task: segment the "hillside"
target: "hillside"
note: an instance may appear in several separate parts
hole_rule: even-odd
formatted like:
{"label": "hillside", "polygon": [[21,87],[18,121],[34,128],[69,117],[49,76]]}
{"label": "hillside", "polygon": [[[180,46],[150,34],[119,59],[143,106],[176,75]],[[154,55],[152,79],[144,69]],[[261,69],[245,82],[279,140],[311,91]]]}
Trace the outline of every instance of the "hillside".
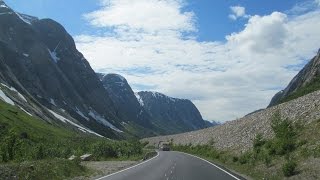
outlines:
{"label": "hillside", "polygon": [[144,92],[133,92],[133,91],[125,78],[117,74],[105,74],[97,73],[105,89],[110,96],[113,103],[117,110],[116,114],[123,122],[124,127],[132,132],[139,135],[140,137],[147,136],[161,135],[178,133],[205,128],[207,125],[202,118],[200,113],[194,104],[189,100],[169,97],[163,94],[156,92],[142,91]]}
{"label": "hillside", "polygon": [[[69,33],[65,30],[63,26],[51,19],[41,19],[16,12],[5,4],[3,1],[0,1],[0,80],[2,91],[2,95],[9,99],[14,105],[23,109],[27,112],[36,117],[50,123],[68,127],[85,132],[114,139],[123,139],[144,137],[179,132],[183,132],[196,129],[190,127],[195,125],[198,129],[204,127],[190,122],[184,129],[172,127],[172,131],[167,131],[166,128],[160,127],[162,119],[157,119],[160,123],[160,125],[153,122],[151,116],[139,102],[131,88],[125,79],[119,75],[111,74],[101,77],[101,75],[95,73],[86,59],[76,48],[75,42]],[[172,113],[179,113],[178,110]]]}
{"label": "hillside", "polygon": [[156,92],[141,91],[141,92],[136,93],[137,98],[142,106],[151,117],[151,121],[154,125],[160,129],[162,129],[165,134],[172,134],[190,131],[205,128],[206,124],[201,115],[199,111],[193,103],[189,100],[185,99],[181,99],[169,97],[163,94]]}
{"label": "hillside", "polygon": [[320,89],[320,48],[316,56],[309,61],[304,67],[291,81],[285,89],[277,93],[272,99],[268,107],[270,107],[281,103],[286,102],[291,100],[302,96]]}

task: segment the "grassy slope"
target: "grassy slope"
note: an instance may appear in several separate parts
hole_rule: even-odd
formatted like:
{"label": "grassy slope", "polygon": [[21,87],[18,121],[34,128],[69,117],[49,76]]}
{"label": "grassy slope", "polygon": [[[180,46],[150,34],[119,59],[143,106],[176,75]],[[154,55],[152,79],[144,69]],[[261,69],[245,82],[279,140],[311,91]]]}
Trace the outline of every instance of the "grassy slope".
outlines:
{"label": "grassy slope", "polygon": [[286,97],[280,100],[278,104],[279,104],[290,101],[291,100],[301,97],[307,94],[311,93],[315,91],[320,90],[320,77],[317,77],[305,86],[298,89],[297,90]]}
{"label": "grassy slope", "polygon": [[[319,132],[320,124],[320,120],[316,121],[303,127],[300,127],[295,140],[295,147],[290,150],[291,151],[280,153],[272,152],[272,148],[267,146],[276,146],[278,141],[274,139],[270,140],[264,140],[264,144],[259,148],[246,152],[240,155],[238,155],[232,152],[221,151],[217,150],[210,145],[202,146],[174,146],[174,150],[182,151],[197,155],[212,161],[216,163],[246,175],[254,179],[282,179],[286,178],[283,168],[287,164],[292,162],[297,164],[297,165],[289,176],[299,179],[320,179],[320,173],[318,170],[320,169],[320,130]],[[286,169],[290,169],[287,165]]]}
{"label": "grassy slope", "polygon": [[13,177],[10,175],[16,175],[22,179],[42,179],[39,177],[47,177],[50,179],[62,179],[75,176],[87,174],[91,172],[78,164],[80,162],[64,160],[72,155],[82,155],[86,153],[92,153],[94,160],[106,160],[111,159],[115,160],[132,159],[134,160],[143,158],[142,144],[136,141],[112,141],[105,138],[101,138],[79,132],[76,132],[66,128],[52,125],[37,118],[28,115],[16,107],[5,103],[0,100],[0,179],[6,177]]}

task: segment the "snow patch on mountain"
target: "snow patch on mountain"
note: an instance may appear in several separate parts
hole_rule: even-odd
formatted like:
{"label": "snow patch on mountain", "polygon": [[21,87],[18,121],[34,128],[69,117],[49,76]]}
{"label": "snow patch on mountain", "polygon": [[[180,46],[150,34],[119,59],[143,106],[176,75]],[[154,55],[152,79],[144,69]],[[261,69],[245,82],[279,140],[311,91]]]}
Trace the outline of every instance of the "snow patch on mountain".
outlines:
{"label": "snow patch on mountain", "polygon": [[50,100],[50,104],[55,105],[53,106],[57,106],[54,100],[54,99],[51,98]]}
{"label": "snow patch on mountain", "polygon": [[27,19],[26,19],[19,14],[20,13],[15,13],[19,18],[19,19],[28,24],[31,25],[31,22]]}
{"label": "snow patch on mountain", "polygon": [[5,102],[12,105],[15,105],[13,101],[7,96],[6,95],[0,88],[0,99],[1,99]]}
{"label": "snow patch on mountain", "polygon": [[33,115],[24,109],[25,108],[19,107],[20,109],[30,116],[34,116]]}
{"label": "snow patch on mountain", "polygon": [[76,107],[76,113],[80,115],[82,117],[88,121],[89,121],[89,118],[86,116]]}
{"label": "snow patch on mountain", "polygon": [[61,58],[57,57],[57,55],[55,51],[52,52],[52,51],[48,49],[48,51],[53,61],[53,62],[57,63],[60,59]]}
{"label": "snow patch on mountain", "polygon": [[8,7],[6,5],[2,4],[0,6],[2,8],[7,8],[8,10]]}
{"label": "snow patch on mountain", "polygon": [[141,106],[144,106],[144,103],[142,99],[139,94],[135,92],[136,93],[134,93],[137,99]]}
{"label": "snow patch on mountain", "polygon": [[8,85],[1,83],[1,85],[14,92],[17,93],[17,94],[20,98],[21,99],[26,102],[27,102],[27,99],[19,92],[13,87],[9,87]]}
{"label": "snow patch on mountain", "polygon": [[56,118],[65,123],[68,123],[78,128],[80,131],[90,133],[100,137],[104,137],[103,136],[90,130],[79,125],[64,117],[60,115],[49,109],[47,110],[56,117]]}
{"label": "snow patch on mountain", "polygon": [[102,117],[102,116],[92,110],[91,109],[88,115],[92,117],[94,119],[106,126],[107,126],[117,132],[123,133],[121,132],[124,132],[120,130],[113,125]]}

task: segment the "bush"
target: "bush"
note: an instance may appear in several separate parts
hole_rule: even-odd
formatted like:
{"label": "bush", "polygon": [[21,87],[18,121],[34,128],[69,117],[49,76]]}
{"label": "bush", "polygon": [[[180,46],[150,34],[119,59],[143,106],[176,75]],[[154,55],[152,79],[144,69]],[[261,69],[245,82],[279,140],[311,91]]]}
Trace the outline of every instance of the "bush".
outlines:
{"label": "bush", "polygon": [[295,175],[296,171],[297,163],[292,160],[287,161],[283,166],[282,168],[283,174],[287,177],[291,177],[289,176]]}
{"label": "bush", "polygon": [[297,135],[297,131],[293,123],[287,119],[282,120],[281,118],[281,114],[278,112],[276,112],[273,117],[272,119],[271,126],[275,134],[275,139],[274,137],[272,144],[271,142],[272,147],[269,147],[273,150],[270,152],[274,152],[278,155],[284,155],[289,153],[295,150],[296,146]]}

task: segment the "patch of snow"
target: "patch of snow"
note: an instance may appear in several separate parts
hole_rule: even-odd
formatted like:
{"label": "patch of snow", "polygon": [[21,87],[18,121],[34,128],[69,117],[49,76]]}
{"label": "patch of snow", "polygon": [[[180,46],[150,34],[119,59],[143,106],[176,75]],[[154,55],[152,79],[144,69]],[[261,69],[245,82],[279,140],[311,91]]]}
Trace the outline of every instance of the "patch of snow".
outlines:
{"label": "patch of snow", "polygon": [[94,119],[100,122],[104,125],[109,127],[115,131],[118,132],[124,132],[120,130],[113,125],[102,117],[102,116],[95,112],[91,110],[90,111],[88,115],[92,117]]}
{"label": "patch of snow", "polygon": [[36,96],[39,98],[43,98],[43,97],[37,94]]}
{"label": "patch of snow", "polygon": [[13,101],[7,96],[6,95],[0,88],[0,98],[5,102],[12,105],[15,105]]}
{"label": "patch of snow", "polygon": [[11,14],[13,14],[13,12],[2,12],[4,13],[0,13],[0,15]]}
{"label": "patch of snow", "polygon": [[50,101],[51,104],[55,106],[57,106],[54,100],[54,99],[51,98]]}
{"label": "patch of snow", "polygon": [[87,117],[76,107],[76,110],[77,114],[78,114],[82,117],[88,121],[89,121],[89,118]]}
{"label": "patch of snow", "polygon": [[104,137],[103,136],[88,129],[81,126],[66,118],[60,115],[49,109],[47,110],[56,117],[56,118],[65,123],[68,123],[76,127],[83,132],[85,132],[93,134],[100,137]]}
{"label": "patch of snow", "polygon": [[144,103],[142,99],[138,93],[136,92],[134,93],[137,99],[141,106],[144,106]]}
{"label": "patch of snow", "polygon": [[3,8],[7,8],[8,10],[8,8],[5,4],[1,4],[0,7]]}
{"label": "patch of snow", "polygon": [[21,107],[19,107],[20,109],[30,116],[34,116],[33,115]]}
{"label": "patch of snow", "polygon": [[61,58],[57,57],[57,55],[55,51],[53,51],[53,52],[48,49],[48,51],[53,61],[53,62],[57,63],[60,59]]}
{"label": "patch of snow", "polygon": [[28,57],[29,57],[29,54],[25,53],[23,53],[23,56]]}
{"label": "patch of snow", "polygon": [[10,87],[5,84],[1,83],[1,85],[16,93],[17,93],[20,98],[24,101],[27,102],[26,98],[19,92],[13,87]]}
{"label": "patch of snow", "polygon": [[27,19],[23,18],[19,13],[15,13],[19,18],[20,19],[24,22],[30,25],[31,25],[31,22]]}

